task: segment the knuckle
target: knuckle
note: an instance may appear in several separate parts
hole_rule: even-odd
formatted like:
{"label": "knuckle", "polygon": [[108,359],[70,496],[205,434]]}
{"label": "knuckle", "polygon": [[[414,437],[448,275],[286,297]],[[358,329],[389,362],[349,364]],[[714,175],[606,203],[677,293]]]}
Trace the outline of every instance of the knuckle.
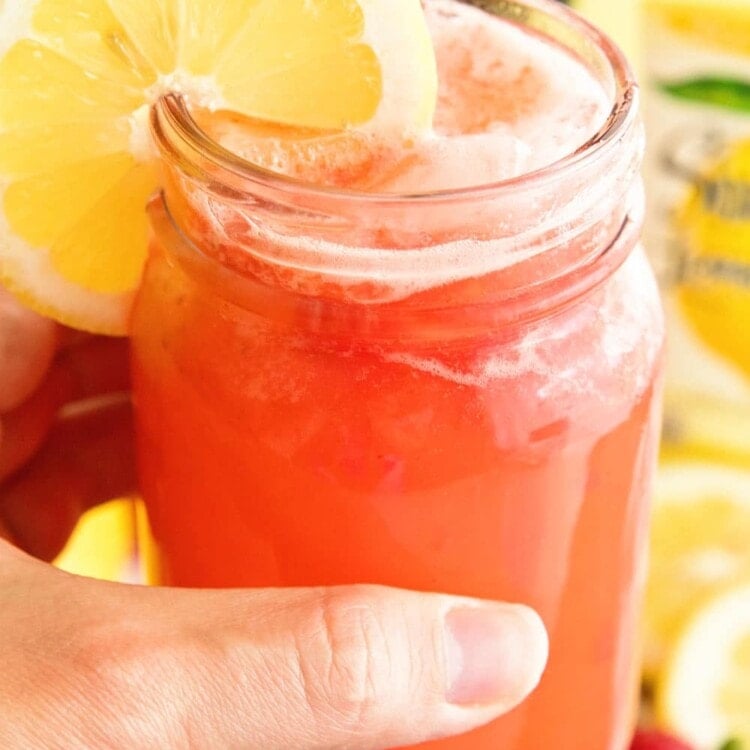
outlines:
{"label": "knuckle", "polygon": [[154,663],[156,656],[145,639],[138,634],[116,626],[89,627],[80,635],[78,647],[73,655],[74,668],[70,671],[86,690],[86,695],[95,700],[100,714],[120,713],[129,709],[137,699],[138,688],[146,683],[144,668],[147,662]]}
{"label": "knuckle", "polygon": [[[72,687],[78,695],[86,696],[87,712],[91,719],[89,731],[110,738],[113,747],[125,747],[142,742],[161,744],[168,741],[171,747],[186,747],[184,739],[189,726],[189,716],[183,709],[173,687],[188,684],[179,656],[179,645],[167,645],[143,627],[125,623],[117,624],[110,623],[88,628],[80,635],[72,660],[71,679],[76,683]],[[158,684],[160,695],[155,695],[154,689]]]}
{"label": "knuckle", "polygon": [[382,715],[388,694],[393,659],[382,614],[362,589],[330,590],[323,594],[317,605],[309,629],[296,639],[303,690],[307,705],[314,716],[327,723],[334,722],[340,729],[353,730],[376,723]]}

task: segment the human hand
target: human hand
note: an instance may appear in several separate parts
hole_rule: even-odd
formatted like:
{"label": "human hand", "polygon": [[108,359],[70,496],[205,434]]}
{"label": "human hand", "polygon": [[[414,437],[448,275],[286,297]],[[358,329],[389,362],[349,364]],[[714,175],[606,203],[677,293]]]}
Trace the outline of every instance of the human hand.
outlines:
{"label": "human hand", "polygon": [[40,559],[51,560],[60,552],[82,513],[93,505],[132,492],[135,486],[131,410],[127,393],[129,385],[126,341],[85,335],[61,327],[25,309],[0,287],[0,534]]}
{"label": "human hand", "polygon": [[[462,732],[489,721],[517,705],[537,684],[547,657],[546,635],[538,617],[526,608],[444,596],[370,587],[235,591],[198,591],[116,585],[67,575],[0,540],[0,663],[4,664],[0,690],[0,746],[6,750],[34,748],[238,748],[318,750],[395,747]],[[109,396],[127,389],[127,354],[123,342],[82,336],[62,329],[22,309],[0,290],[0,534],[36,557],[49,561],[57,554],[83,509],[134,488],[130,410],[126,399]],[[86,399],[87,408],[65,406]]]}

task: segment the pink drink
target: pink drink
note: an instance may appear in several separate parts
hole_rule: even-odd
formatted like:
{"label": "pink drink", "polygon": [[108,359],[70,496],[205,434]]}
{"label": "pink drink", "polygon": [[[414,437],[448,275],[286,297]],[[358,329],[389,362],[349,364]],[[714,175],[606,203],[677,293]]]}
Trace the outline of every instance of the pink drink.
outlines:
{"label": "pink drink", "polygon": [[[523,26],[449,0],[431,0],[428,7],[440,65],[441,94],[434,134],[410,144],[390,143],[373,135],[292,133],[224,116],[201,116],[204,130],[235,152],[299,178],[350,190],[405,193],[464,187],[466,191],[407,198],[328,191],[259,172],[205,142],[176,101],[159,104],[154,127],[168,165],[166,201],[178,231],[159,203],[152,209],[156,237],[134,320],[134,367],[144,490],[163,582],[191,586],[293,586],[374,583],[528,603],[542,614],[551,636],[551,663],[537,693],[514,713],[471,735],[434,744],[444,750],[624,750],[633,726],[637,678],[635,630],[641,591],[648,485],[656,449],[662,321],[655,284],[637,239],[642,213],[637,175],[641,143],[632,83],[616,51],[585,24],[543,1],[498,4]],[[584,53],[587,63],[532,31],[540,27]],[[598,138],[582,148],[603,126],[615,100],[615,113]],[[474,186],[525,176],[485,190]]]}

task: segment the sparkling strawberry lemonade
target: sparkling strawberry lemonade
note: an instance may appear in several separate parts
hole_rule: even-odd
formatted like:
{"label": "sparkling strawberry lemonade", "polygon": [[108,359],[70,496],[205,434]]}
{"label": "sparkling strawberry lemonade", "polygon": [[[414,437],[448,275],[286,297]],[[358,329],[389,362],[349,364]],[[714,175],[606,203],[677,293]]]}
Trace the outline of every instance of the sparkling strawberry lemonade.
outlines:
{"label": "sparkling strawberry lemonade", "polygon": [[429,0],[425,5],[438,63],[439,99],[431,131],[395,137],[384,125],[337,133],[284,127],[221,112],[189,111],[176,96],[158,101],[151,118],[164,163],[164,194],[152,202],[153,242],[131,325],[142,482],[159,582],[184,586],[294,586],[371,583],[527,603],[541,613],[552,639],[549,667],[535,695],[509,715],[469,735],[429,745],[446,750],[625,750],[635,719],[637,637],[649,485],[658,437],[662,319],[655,283],[638,241],[643,204],[638,175],[642,141],[635,88],[619,53],[604,37],[566,10],[541,0],[468,5],[450,0]]}

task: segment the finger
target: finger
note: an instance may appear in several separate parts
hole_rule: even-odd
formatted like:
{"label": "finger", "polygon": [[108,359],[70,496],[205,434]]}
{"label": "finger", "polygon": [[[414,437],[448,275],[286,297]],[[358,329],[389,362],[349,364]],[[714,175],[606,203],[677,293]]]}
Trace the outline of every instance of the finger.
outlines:
{"label": "finger", "polygon": [[24,465],[40,447],[61,408],[67,404],[99,396],[126,391],[129,387],[128,351],[124,341],[99,337],[88,337],[73,346],[69,346],[59,353],[47,377],[35,393],[19,407],[3,417],[2,434],[0,438],[0,483]]}
{"label": "finger", "polygon": [[0,414],[13,409],[25,400],[37,387],[42,380],[53,358],[56,346],[56,327],[54,323],[23,307],[5,290],[0,287]]}
{"label": "finger", "polygon": [[134,461],[132,416],[130,403],[122,401],[118,403],[108,403],[86,412],[58,421],[38,454],[0,490],[0,514],[13,540],[26,551],[44,560],[51,560],[61,551],[82,513],[96,504],[133,493],[136,484]]}
{"label": "finger", "polygon": [[[25,649],[24,670],[36,662],[43,674],[27,675],[25,681],[38,687],[28,701],[62,746],[94,747],[103,736],[111,747],[262,748],[266,750],[323,750],[396,747],[447,736],[474,728],[510,710],[536,686],[546,661],[547,638],[539,617],[526,608],[439,595],[421,594],[376,587],[207,592],[120,586],[49,573],[38,563],[36,584],[21,586],[18,607],[28,609],[33,631],[11,629],[10,659]],[[39,622],[54,609],[54,618],[42,637]],[[70,722],[75,715],[86,715],[87,722]],[[59,645],[50,664],[50,643]],[[41,592],[29,604],[29,591]]]}
{"label": "finger", "polygon": [[[203,696],[204,713],[200,725],[191,723],[188,710],[183,715],[190,732],[203,732],[201,746],[283,748],[370,748],[401,747],[469,731],[513,709],[537,686],[546,663],[548,647],[545,630],[539,618],[527,608],[365,586],[310,590],[185,595],[179,610],[169,609],[156,594],[150,605],[162,606],[170,624],[198,636],[205,656],[192,677],[182,673],[193,696]],[[199,612],[217,612],[207,621]],[[237,677],[245,689],[237,692]]]}
{"label": "finger", "polygon": [[2,418],[2,434],[0,441],[0,486],[12,474],[28,461],[39,448],[46,437],[61,408],[68,400],[72,392],[72,384],[66,371],[59,367],[53,367],[45,380],[29,399],[20,406]]}

